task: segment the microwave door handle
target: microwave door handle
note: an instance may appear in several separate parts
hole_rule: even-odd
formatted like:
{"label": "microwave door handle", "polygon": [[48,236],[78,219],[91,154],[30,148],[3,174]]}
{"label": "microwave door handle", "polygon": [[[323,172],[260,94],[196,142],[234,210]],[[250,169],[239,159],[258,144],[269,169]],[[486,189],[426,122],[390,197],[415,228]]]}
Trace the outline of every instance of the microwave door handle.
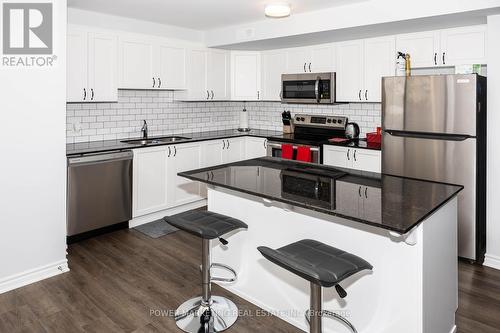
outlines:
{"label": "microwave door handle", "polygon": [[317,77],[315,84],[315,95],[317,103],[320,103],[320,101],[319,86],[321,78],[319,77]]}

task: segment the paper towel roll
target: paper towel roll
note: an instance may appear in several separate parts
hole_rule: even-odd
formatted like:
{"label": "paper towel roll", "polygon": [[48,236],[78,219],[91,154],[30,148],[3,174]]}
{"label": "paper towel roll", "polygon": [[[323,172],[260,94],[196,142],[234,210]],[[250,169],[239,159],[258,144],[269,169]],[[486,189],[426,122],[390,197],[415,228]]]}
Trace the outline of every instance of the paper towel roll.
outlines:
{"label": "paper towel roll", "polygon": [[249,124],[248,113],[245,108],[241,113],[240,111],[240,118],[239,129],[247,129],[249,128]]}

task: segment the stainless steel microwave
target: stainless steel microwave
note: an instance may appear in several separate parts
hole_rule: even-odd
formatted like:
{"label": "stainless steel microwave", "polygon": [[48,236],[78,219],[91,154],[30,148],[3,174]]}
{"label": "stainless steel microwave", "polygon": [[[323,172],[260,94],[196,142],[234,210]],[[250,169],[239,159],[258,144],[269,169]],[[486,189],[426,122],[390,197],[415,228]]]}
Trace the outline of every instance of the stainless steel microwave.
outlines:
{"label": "stainless steel microwave", "polygon": [[283,103],[327,104],[331,104],[335,103],[336,81],[336,73],[333,72],[329,73],[314,73],[292,74],[282,74],[282,97],[281,99]]}

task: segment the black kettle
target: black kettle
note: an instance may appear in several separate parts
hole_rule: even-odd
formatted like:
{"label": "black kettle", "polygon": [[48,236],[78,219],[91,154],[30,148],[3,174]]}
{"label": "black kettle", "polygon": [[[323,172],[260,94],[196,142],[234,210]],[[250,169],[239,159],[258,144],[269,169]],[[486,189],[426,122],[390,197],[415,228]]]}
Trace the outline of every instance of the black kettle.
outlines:
{"label": "black kettle", "polygon": [[359,138],[360,133],[360,129],[357,123],[351,122],[346,124],[345,134],[346,138],[351,139],[355,139]]}

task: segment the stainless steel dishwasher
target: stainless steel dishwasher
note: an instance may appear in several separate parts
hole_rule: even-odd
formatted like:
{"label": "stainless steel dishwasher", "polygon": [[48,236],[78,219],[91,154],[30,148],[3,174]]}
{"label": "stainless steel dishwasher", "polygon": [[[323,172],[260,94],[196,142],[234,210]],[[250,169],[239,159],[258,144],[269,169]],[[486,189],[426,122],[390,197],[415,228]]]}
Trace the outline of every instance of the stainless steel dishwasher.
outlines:
{"label": "stainless steel dishwasher", "polygon": [[132,151],[121,151],[100,154],[86,155],[68,158],[68,196],[67,236],[77,235],[123,222],[129,221],[132,217],[132,163],[133,155]]}

